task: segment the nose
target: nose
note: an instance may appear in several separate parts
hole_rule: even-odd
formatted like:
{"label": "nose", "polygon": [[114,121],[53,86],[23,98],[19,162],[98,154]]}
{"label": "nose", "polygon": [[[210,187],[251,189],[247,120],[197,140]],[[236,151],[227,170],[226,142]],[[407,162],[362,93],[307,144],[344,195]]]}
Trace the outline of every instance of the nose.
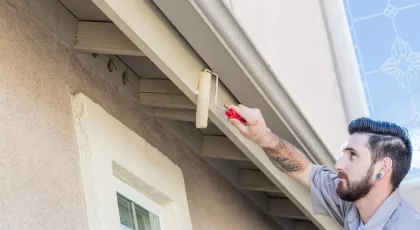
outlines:
{"label": "nose", "polygon": [[345,169],[344,164],[345,166],[344,161],[342,156],[336,163],[334,166],[334,168],[335,168],[337,172],[344,171],[344,167]]}

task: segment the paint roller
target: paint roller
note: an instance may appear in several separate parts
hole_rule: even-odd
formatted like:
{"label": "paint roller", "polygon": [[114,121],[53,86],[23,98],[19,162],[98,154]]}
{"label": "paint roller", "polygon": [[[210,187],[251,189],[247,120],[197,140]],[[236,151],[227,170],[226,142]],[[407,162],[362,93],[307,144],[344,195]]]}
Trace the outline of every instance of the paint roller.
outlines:
{"label": "paint roller", "polygon": [[218,84],[219,79],[218,75],[210,70],[206,69],[200,72],[198,89],[197,98],[196,121],[196,127],[200,129],[207,128],[208,124],[208,113],[210,105],[211,85],[211,79],[213,74],[216,78],[216,83],[215,90],[214,105],[218,108],[223,110],[228,118],[234,118],[239,120],[242,122],[246,122],[242,117],[237,114],[235,110],[231,109],[227,109],[217,104]]}

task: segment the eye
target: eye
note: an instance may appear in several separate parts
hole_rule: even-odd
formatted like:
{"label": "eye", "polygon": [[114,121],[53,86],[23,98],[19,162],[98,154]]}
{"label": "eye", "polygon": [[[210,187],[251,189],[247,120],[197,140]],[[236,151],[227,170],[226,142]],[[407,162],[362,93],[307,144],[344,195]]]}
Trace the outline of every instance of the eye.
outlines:
{"label": "eye", "polygon": [[352,151],[351,150],[350,155],[352,158],[356,156],[356,154]]}

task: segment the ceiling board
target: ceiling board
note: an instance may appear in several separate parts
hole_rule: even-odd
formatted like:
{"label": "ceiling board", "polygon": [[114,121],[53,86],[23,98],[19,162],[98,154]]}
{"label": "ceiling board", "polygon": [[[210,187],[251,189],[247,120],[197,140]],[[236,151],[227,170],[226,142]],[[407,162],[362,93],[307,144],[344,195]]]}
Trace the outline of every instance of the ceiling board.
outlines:
{"label": "ceiling board", "polygon": [[258,169],[258,167],[251,161],[235,161],[234,163],[239,167],[237,168],[244,169]]}
{"label": "ceiling board", "polygon": [[[207,128],[202,129],[198,129],[205,135],[221,136],[225,136],[225,135],[215,124],[211,123],[209,123]],[[193,123],[194,125],[196,124],[194,123]]]}
{"label": "ceiling board", "polygon": [[164,79],[167,79],[167,77],[147,56],[131,56],[119,55],[119,58],[133,70],[136,74],[142,78]]}
{"label": "ceiling board", "polygon": [[271,198],[287,198],[283,193],[269,192],[265,192],[267,195],[268,196]]}
{"label": "ceiling board", "polygon": [[59,0],[68,10],[80,20],[83,21],[104,21],[108,22],[111,20],[90,0]]}

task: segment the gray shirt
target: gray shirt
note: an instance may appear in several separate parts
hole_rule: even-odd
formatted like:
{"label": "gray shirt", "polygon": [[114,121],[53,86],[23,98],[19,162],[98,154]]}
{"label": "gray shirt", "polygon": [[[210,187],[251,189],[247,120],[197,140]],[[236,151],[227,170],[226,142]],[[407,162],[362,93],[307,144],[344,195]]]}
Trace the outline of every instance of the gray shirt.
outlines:
{"label": "gray shirt", "polygon": [[[344,230],[358,230],[360,222],[358,210],[354,202],[347,202],[340,199],[336,192],[336,190],[339,180],[333,179],[338,175],[326,166],[314,165],[310,172],[311,188],[311,195],[314,214],[322,214],[330,216],[339,222],[344,228]],[[383,203],[369,220],[363,227],[364,230],[418,230],[420,229],[420,216],[408,202],[400,196],[398,189],[396,189]]]}

